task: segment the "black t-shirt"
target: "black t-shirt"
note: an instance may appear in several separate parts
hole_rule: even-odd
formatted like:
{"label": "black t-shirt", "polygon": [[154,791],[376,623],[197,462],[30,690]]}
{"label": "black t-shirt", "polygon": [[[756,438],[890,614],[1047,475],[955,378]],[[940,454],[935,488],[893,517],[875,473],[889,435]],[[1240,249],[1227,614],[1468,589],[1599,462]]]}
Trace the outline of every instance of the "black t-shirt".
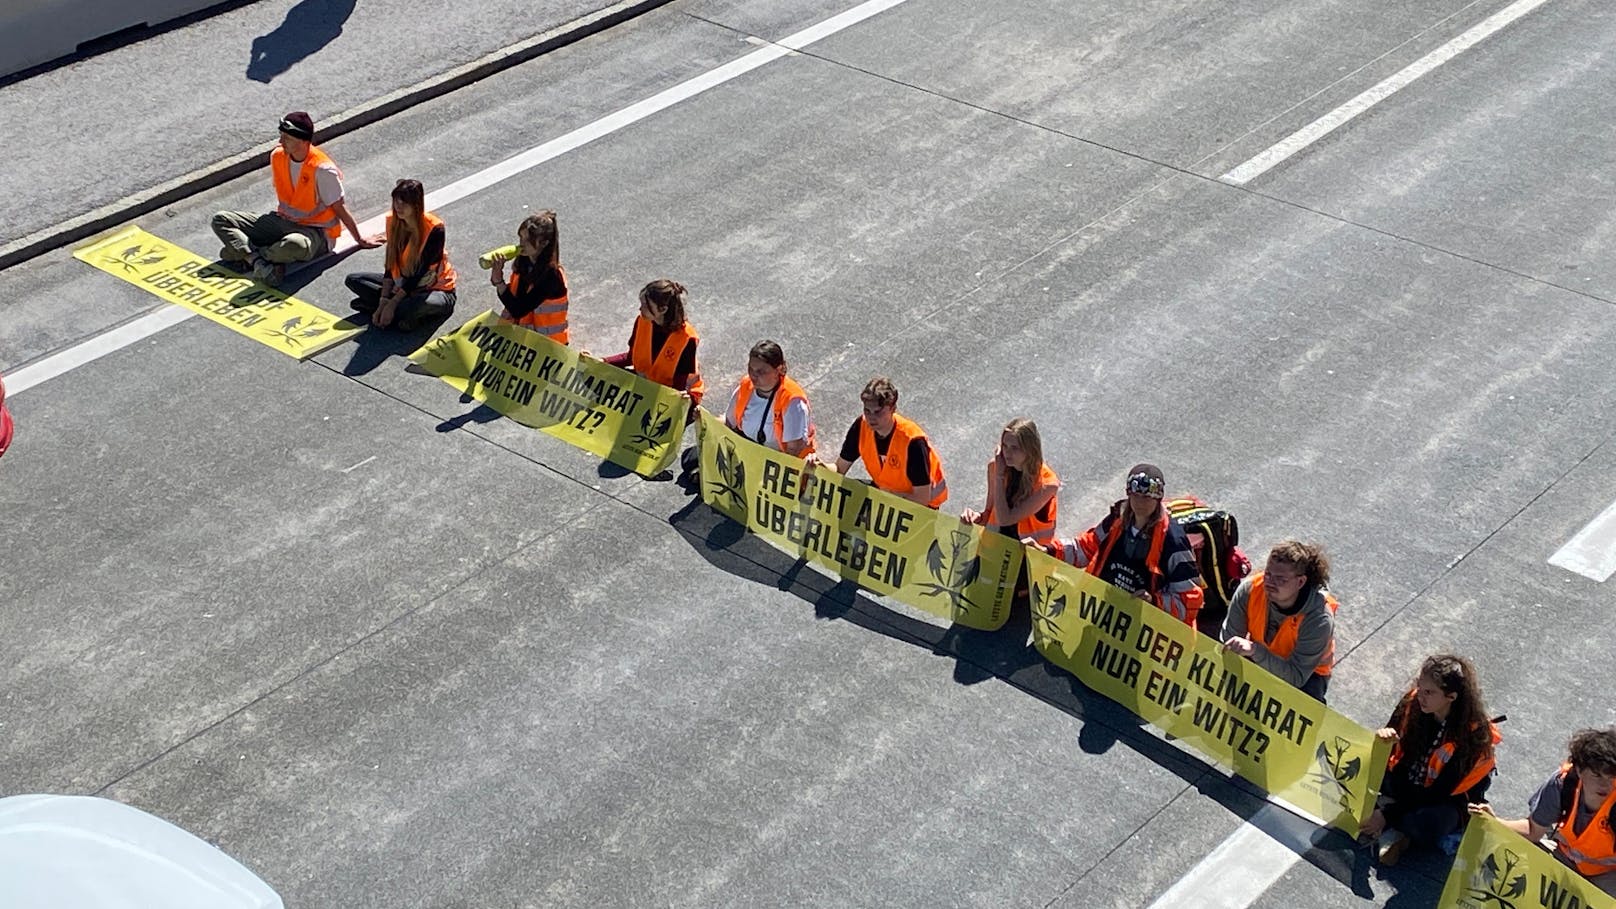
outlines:
{"label": "black t-shirt", "polygon": [[[918,488],[932,485],[929,470],[930,453],[927,441],[923,436],[910,440],[906,468],[907,478],[912,486]],[[840,454],[842,460],[856,462],[860,460],[859,440],[864,419],[862,415],[853,422],[844,440]],[[875,446],[878,457],[885,459],[892,436],[883,437],[875,435]]]}
{"label": "black t-shirt", "polygon": [[412,293],[419,288],[427,271],[437,267],[443,255],[445,244],[445,228],[439,224],[429,231],[413,271],[401,277],[401,285],[406,293]]}
{"label": "black t-shirt", "polygon": [[568,292],[564,277],[558,269],[536,263],[519,254],[511,263],[513,273],[518,278],[516,292],[512,293],[507,285],[497,288],[498,299],[513,318],[521,318],[530,314],[545,301],[567,298]]}
{"label": "black t-shirt", "polygon": [[[685,345],[675,371],[675,377],[688,377],[696,372],[696,364],[697,342],[693,340]],[[651,322],[651,341],[650,348],[653,361],[660,356],[671,334],[669,329]],[[631,330],[629,345],[629,352],[633,351],[641,323],[636,319]]]}

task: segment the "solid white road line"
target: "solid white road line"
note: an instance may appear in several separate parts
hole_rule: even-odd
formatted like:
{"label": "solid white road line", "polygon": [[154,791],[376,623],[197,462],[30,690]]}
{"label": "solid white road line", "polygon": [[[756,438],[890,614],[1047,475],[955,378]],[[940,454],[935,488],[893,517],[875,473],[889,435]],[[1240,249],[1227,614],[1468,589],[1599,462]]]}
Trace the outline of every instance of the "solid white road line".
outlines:
{"label": "solid white road line", "polygon": [[[426,198],[429,207],[437,208],[453,203],[738,77],[901,4],[908,0],[868,0],[843,12],[593,122],[429,193]],[[177,306],[168,306],[82,342],[5,376],[8,395],[15,395],[94,360],[136,343],[196,314]],[[372,234],[383,229],[385,212],[360,223],[361,233]],[[345,235],[333,252],[349,250],[355,243]]]}
{"label": "solid white road line", "polygon": [[131,345],[192,317],[195,312],[176,305],[169,305],[85,340],[5,376],[8,396],[19,394],[43,382],[61,375],[84,364]]}
{"label": "solid white road line", "polygon": [[1275,839],[1259,827],[1270,818],[1278,818],[1285,810],[1268,803],[1258,810],[1252,819],[1222,843],[1151,905],[1148,909],[1244,909],[1257,899],[1295,864],[1301,859],[1299,852]]}
{"label": "solid white road line", "polygon": [[1602,583],[1616,573],[1616,502],[1597,516],[1548,559],[1548,563]]}
{"label": "solid white road line", "polygon": [[1512,4],[1322,117],[1222,176],[1220,180],[1235,185],[1244,185],[1369,109],[1394,93],[1540,6],[1549,0],[1519,0]]}

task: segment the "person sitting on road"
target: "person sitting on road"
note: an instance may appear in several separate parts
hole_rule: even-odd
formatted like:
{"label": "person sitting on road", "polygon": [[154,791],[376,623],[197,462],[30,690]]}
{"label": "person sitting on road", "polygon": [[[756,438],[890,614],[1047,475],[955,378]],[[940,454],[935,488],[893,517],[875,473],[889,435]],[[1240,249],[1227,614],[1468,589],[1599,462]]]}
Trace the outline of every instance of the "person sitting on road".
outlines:
{"label": "person sitting on road", "polygon": [[668,279],[658,279],[648,283],[640,292],[640,311],[633,325],[627,351],[605,358],[604,362],[626,369],[659,384],[676,389],[688,397],[692,404],[689,416],[693,419],[705,389],[699,370],[697,350],[699,336],[686,318],[687,289],[678,282]]}
{"label": "person sitting on road", "polygon": [[382,236],[364,238],[346,206],[341,172],[323,150],[313,144],[314,124],[308,113],[294,110],[279,122],[279,146],[270,153],[270,170],[279,206],[273,213],[222,211],[212,216],[211,227],[223,245],[218,256],[221,261],[251,273],[254,279],[275,287],[283,281],[287,263],[308,261],[327,254],[346,226],[360,248],[373,248],[382,244]]}
{"label": "person sitting on road", "polygon": [[1204,593],[1195,554],[1183,529],[1170,517],[1163,503],[1165,487],[1163,472],[1152,464],[1138,464],[1129,471],[1125,486],[1125,498],[1116,502],[1105,517],[1081,536],[1066,543],[1052,543],[1044,547],[1047,551],[1140,599],[1148,601],[1194,628]]}
{"label": "person sitting on road", "polygon": [[1338,604],[1327,588],[1330,562],[1319,546],[1289,539],[1272,546],[1264,569],[1245,579],[1234,593],[1220,633],[1224,649],[1240,654],[1317,700],[1325,703],[1334,657],[1334,617]]}
{"label": "person sitting on road", "polygon": [[1055,538],[1058,498],[1061,484],[1056,474],[1043,460],[1041,438],[1035,423],[1031,419],[1016,418],[1004,426],[994,457],[987,464],[987,497],[983,512],[964,508],[961,517],[968,522],[984,526],[993,531],[1040,546],[1052,543]]}
{"label": "person sitting on road", "polygon": [[1500,738],[1488,717],[1473,664],[1461,656],[1440,653],[1424,660],[1413,687],[1401,698],[1386,725],[1375,734],[1393,743],[1376,808],[1360,825],[1360,836],[1374,843],[1381,864],[1394,866],[1408,846],[1435,847],[1460,830],[1468,818],[1468,805],[1484,802],[1496,764],[1494,747]]}
{"label": "person sitting on road", "polygon": [[[1539,787],[1529,800],[1529,816],[1501,823],[1536,843],[1551,835],[1553,852],[1562,863],[1576,870],[1602,892],[1616,897],[1616,728],[1587,728],[1575,733],[1568,744],[1568,760]],[[1471,813],[1493,814],[1490,805],[1471,805]]]}
{"label": "person sitting on road", "polygon": [[861,393],[863,413],[849,428],[837,458],[833,462],[821,454],[816,458],[817,463],[845,474],[856,461],[861,461],[876,487],[922,505],[938,508],[947,500],[948,490],[941,463],[925,432],[914,422],[897,414],[898,391],[888,377],[878,376],[869,381]]}
{"label": "person sitting on road", "polygon": [[569,344],[569,289],[565,273],[559,262],[559,241],[557,216],[553,210],[544,210],[526,217],[517,228],[517,254],[512,262],[512,271],[508,281],[503,270],[508,249],[492,252],[490,281],[503,307],[500,318],[540,333],[561,344]]}
{"label": "person sitting on road", "polygon": [[424,209],[424,188],[419,181],[405,178],[398,181],[391,195],[391,213],[387,216],[384,273],[362,272],[347,275],[345,285],[356,296],[351,305],[355,310],[371,314],[371,323],[382,328],[394,326],[403,331],[412,331],[426,321],[445,318],[452,313],[456,303],[456,274],[447,255],[445,225],[437,215]]}
{"label": "person sitting on road", "polygon": [[749,354],[747,373],[732,396],[724,421],[730,428],[763,445],[797,457],[807,457],[813,453],[816,433],[807,396],[801,386],[786,375],[787,367],[782,348],[773,340],[763,340],[754,345]]}

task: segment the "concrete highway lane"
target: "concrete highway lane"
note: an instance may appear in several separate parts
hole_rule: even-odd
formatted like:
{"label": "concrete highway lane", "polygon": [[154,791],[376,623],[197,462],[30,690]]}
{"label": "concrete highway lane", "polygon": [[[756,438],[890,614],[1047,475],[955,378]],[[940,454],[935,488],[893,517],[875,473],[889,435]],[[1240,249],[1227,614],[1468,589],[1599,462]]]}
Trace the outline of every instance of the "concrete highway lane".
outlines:
{"label": "concrete highway lane", "polygon": [[[558,210],[575,345],[606,355],[623,348],[641,284],[664,275],[689,285],[712,406],[723,406],[758,338],[776,338],[813,400],[822,447],[838,445],[870,375],[890,374],[945,460],[954,509],[980,506],[997,431],[1011,416],[1033,416],[1062,480],[1061,536],[1077,534],[1104,513],[1132,462],[1160,463],[1171,492],[1196,492],[1237,513],[1253,557],[1290,535],[1325,544],[1342,604],[1332,706],[1375,727],[1427,652],[1450,648],[1475,657],[1494,713],[1509,713],[1494,799],[1515,815],[1576,727],[1613,722],[1596,666],[1614,649],[1608,587],[1545,560],[1616,497],[1604,169],[1609,126],[1570,115],[1603,102],[1599,45],[1613,20],[1582,0],[1551,0],[1243,187],[1218,176],[1507,6],[1500,2],[1316,3],[1280,10],[1142,0],[1117,6],[906,0],[727,81],[703,75],[857,7],[857,3],[685,0],[329,143],[361,216],[376,214],[398,176],[441,189],[569,132],[612,123],[589,143],[439,205],[463,287],[451,328],[495,302],[474,255],[507,242],[527,211]],[[1438,855],[1379,870],[1343,836],[1316,831],[1040,660],[1020,632],[964,633],[834,581],[728,526],[670,482],[643,480],[493,414],[402,364],[421,339],[375,332],[300,364],[195,318],[83,363],[8,399],[20,433],[1,467],[0,780],[6,791],[99,792],[175,820],[238,857],[297,906],[1141,906],[1188,891],[1187,905],[1431,906],[1448,867]],[[154,298],[70,259],[63,250],[0,273],[0,365],[10,374],[151,310]],[[261,173],[185,200],[141,225],[200,254],[214,251],[207,215],[269,201]],[[303,299],[345,313],[344,273],[379,268],[380,252],[361,252],[293,278]],[[613,115],[694,78],[703,90],[631,123]],[[1260,844],[1265,868],[1203,864],[1228,839]],[[1583,138],[1547,150],[1555,128]]]}

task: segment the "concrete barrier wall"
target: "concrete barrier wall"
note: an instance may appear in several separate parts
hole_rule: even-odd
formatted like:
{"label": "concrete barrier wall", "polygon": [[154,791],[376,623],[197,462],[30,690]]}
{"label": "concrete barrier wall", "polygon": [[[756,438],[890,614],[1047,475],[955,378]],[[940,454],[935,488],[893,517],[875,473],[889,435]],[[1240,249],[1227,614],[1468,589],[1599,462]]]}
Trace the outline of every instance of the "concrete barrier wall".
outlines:
{"label": "concrete barrier wall", "polygon": [[154,25],[218,4],[221,0],[0,0],[0,77],[74,53],[80,44],[135,26]]}

